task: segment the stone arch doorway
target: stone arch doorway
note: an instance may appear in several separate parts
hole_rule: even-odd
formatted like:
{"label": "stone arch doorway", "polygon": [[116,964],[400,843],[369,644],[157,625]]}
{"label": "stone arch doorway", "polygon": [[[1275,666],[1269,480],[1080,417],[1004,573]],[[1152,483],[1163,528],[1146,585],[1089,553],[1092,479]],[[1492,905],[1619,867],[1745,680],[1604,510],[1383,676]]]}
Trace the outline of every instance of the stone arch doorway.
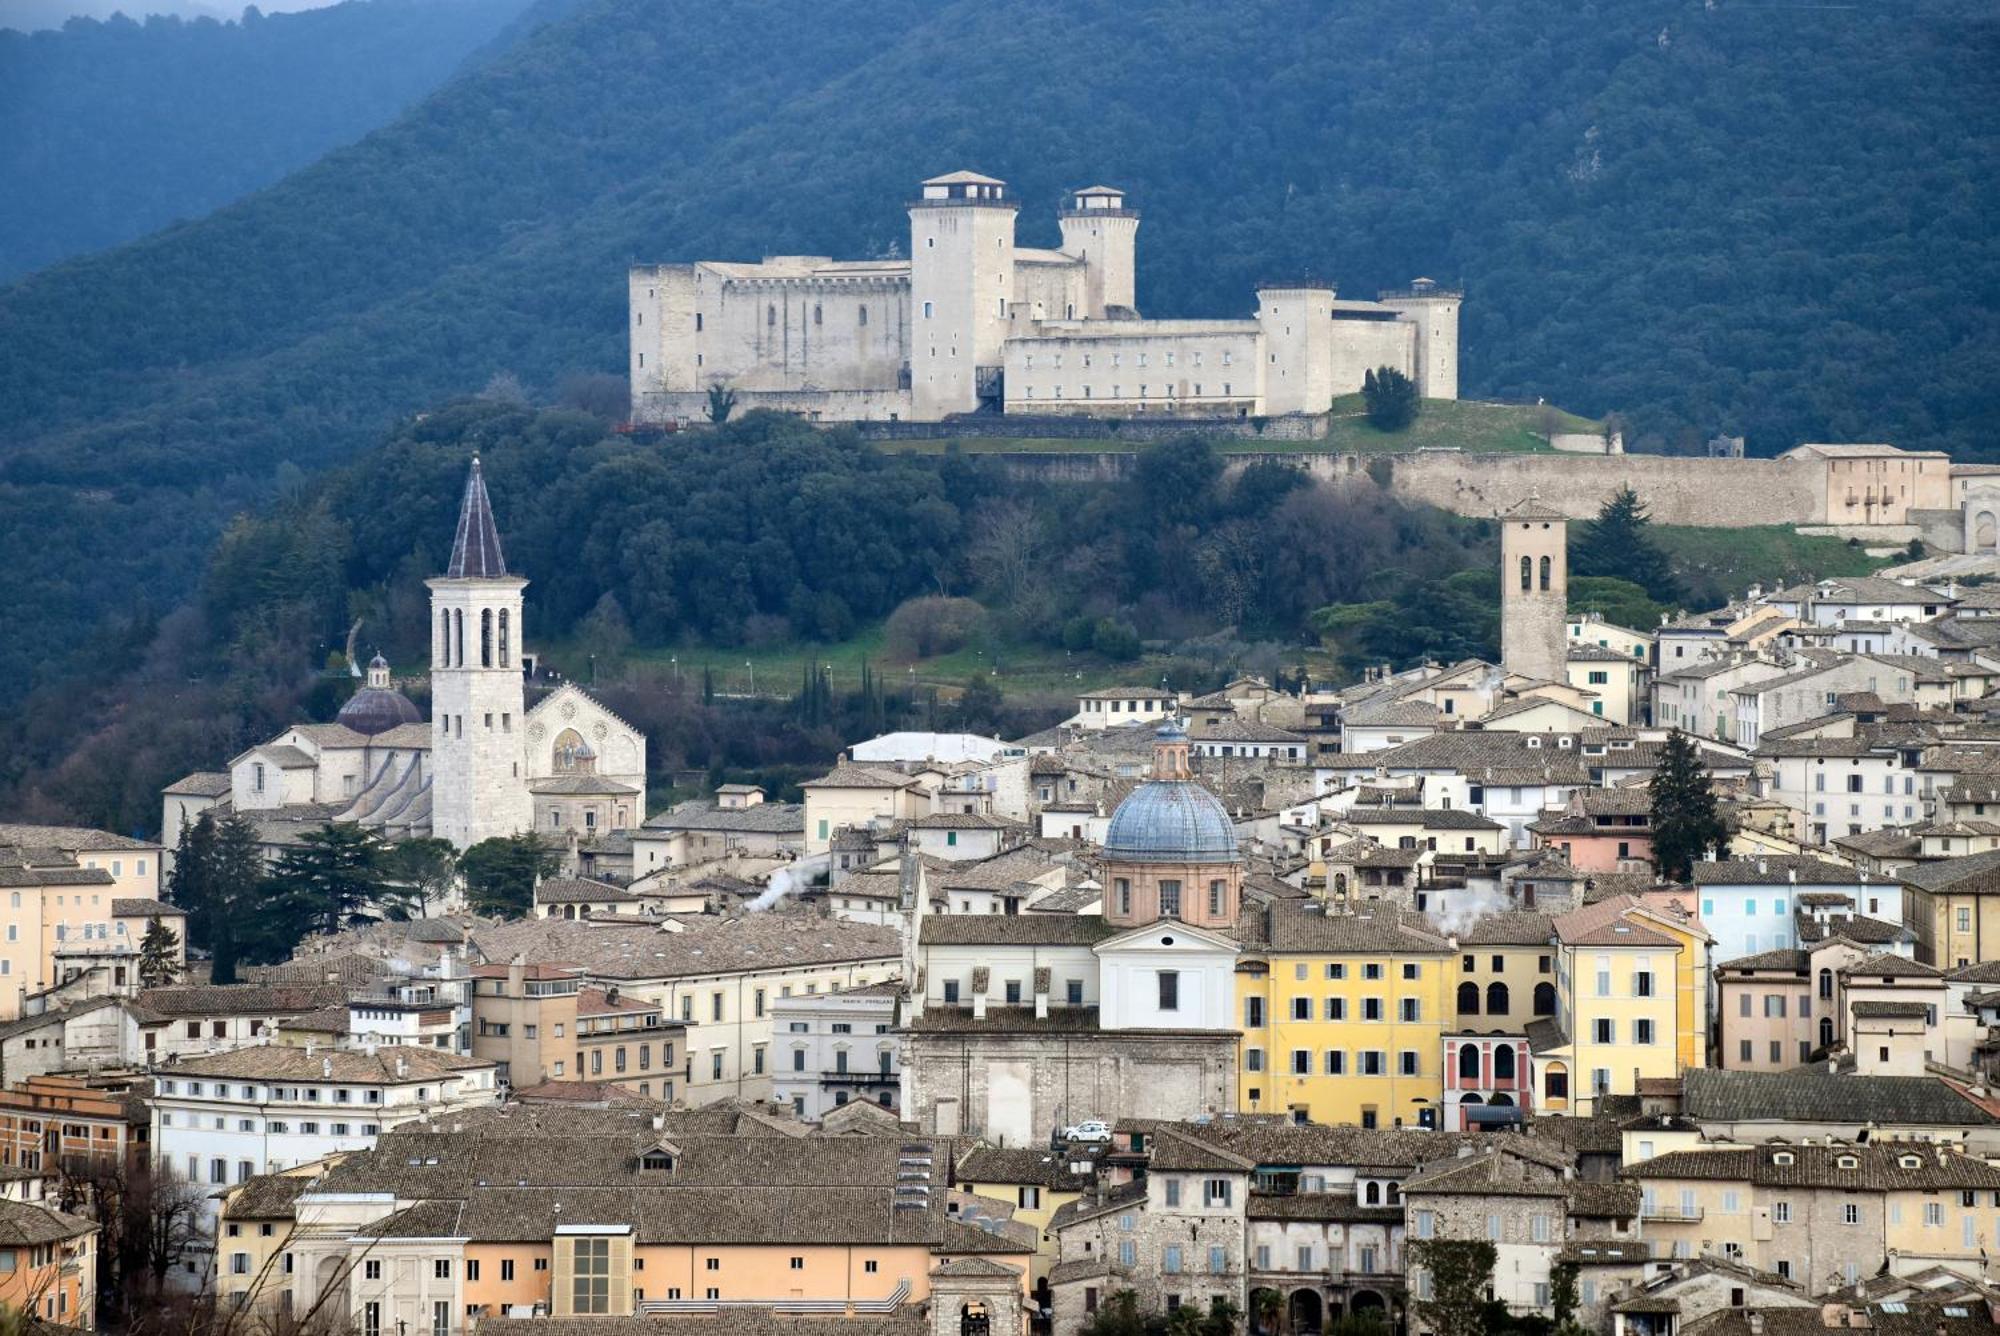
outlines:
{"label": "stone arch doorway", "polygon": [[1349,1315],[1360,1321],[1386,1324],[1388,1316],[1387,1306],[1382,1294],[1372,1290],[1359,1290],[1354,1293],[1348,1305]]}
{"label": "stone arch doorway", "polygon": [[341,1282],[343,1276],[342,1257],[335,1255],[322,1258],[315,1268],[314,1281],[316,1296],[325,1296],[337,1285]]}
{"label": "stone arch doorway", "polygon": [[961,1306],[959,1320],[959,1336],[991,1336],[991,1313],[983,1302],[975,1299],[967,1301]]}
{"label": "stone arch doorway", "polygon": [[1996,517],[1993,511],[1980,511],[1974,515],[1974,551],[1990,551],[2000,548],[2000,523],[1996,523]]}
{"label": "stone arch doorway", "polygon": [[1295,1336],[1314,1336],[1323,1330],[1324,1314],[1323,1304],[1318,1293],[1310,1289],[1302,1289],[1292,1293],[1287,1306],[1288,1330]]}

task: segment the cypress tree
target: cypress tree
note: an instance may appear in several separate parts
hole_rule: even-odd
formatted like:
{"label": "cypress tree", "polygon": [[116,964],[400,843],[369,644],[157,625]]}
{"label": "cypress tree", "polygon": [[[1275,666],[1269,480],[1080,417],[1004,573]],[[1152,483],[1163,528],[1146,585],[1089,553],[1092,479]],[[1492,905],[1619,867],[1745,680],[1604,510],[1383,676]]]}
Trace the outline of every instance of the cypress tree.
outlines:
{"label": "cypress tree", "polygon": [[1692,864],[1713,850],[1725,849],[1729,832],[1718,811],[1711,780],[1694,741],[1681,729],[1671,731],[1650,784],[1653,854],[1658,872],[1669,881],[1686,881],[1691,874]]}

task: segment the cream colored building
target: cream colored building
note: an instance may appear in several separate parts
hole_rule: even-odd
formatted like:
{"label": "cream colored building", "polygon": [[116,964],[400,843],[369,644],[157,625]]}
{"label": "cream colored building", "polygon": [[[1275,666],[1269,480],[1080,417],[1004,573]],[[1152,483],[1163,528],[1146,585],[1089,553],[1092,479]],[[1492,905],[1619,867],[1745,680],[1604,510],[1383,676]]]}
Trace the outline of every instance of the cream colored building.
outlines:
{"label": "cream colored building", "polygon": [[1779,458],[1812,463],[1823,471],[1813,484],[1822,501],[1821,522],[1833,524],[1901,525],[1909,522],[1909,512],[1914,509],[1948,510],[1954,506],[1950,456],[1939,451],[1907,451],[1888,444],[1804,444],[1784,453]]}
{"label": "cream colored building", "polygon": [[1334,396],[1359,392],[1365,372],[1387,365],[1411,377],[1424,397],[1456,399],[1460,293],[1423,278],[1371,301],[1342,300],[1328,283],[1260,287],[1255,315],[1249,319],[1142,320],[1135,305],[1137,211],[1120,188],[1099,185],[1068,192],[1058,213],[1059,246],[1048,250],[1016,242],[1017,201],[1001,180],[966,170],[925,180],[909,206],[909,257],[853,261],[810,255],[636,266],[628,274],[630,380],[635,421],[701,419],[712,388],[734,393],[737,408],[766,407],[819,419],[932,420],[985,408],[1012,413],[1204,417],[1326,412]]}
{"label": "cream colored building", "polygon": [[844,828],[866,829],[877,824],[911,819],[929,814],[932,806],[931,795],[916,779],[891,769],[861,766],[843,759],[826,775],[801,785],[805,795],[805,851],[809,854],[825,854],[834,833]]}
{"label": "cream colored building", "polygon": [[71,827],[0,825],[0,954],[0,1021],[20,1016],[24,997],[69,981],[100,966],[107,976],[87,991],[91,994],[137,991],[137,950],[155,911],[183,938],[180,912],[159,902],[161,845],[103,832]]}
{"label": "cream colored building", "polygon": [[1501,623],[1502,665],[1506,672],[1545,682],[1567,683],[1567,516],[1531,497],[1506,510],[1497,518],[1501,528]]}

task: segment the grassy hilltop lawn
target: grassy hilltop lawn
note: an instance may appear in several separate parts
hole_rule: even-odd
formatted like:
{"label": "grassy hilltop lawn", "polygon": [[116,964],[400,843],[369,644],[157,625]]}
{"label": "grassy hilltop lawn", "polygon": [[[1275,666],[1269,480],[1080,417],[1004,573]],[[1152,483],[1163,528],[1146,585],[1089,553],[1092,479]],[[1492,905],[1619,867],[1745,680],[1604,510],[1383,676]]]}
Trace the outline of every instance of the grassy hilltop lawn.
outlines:
{"label": "grassy hilltop lawn", "polygon": [[[1465,400],[1425,400],[1417,421],[1401,432],[1383,433],[1367,423],[1360,394],[1336,398],[1328,434],[1316,440],[1264,440],[1253,436],[1217,443],[1223,453],[1310,452],[1400,453],[1429,448],[1453,448],[1477,453],[1549,451],[1544,432],[1599,433],[1603,424],[1550,406],[1515,405]],[[1147,442],[1100,438],[1074,439],[1023,437],[930,438],[879,442],[882,450],[912,453],[1122,453],[1142,450]]]}

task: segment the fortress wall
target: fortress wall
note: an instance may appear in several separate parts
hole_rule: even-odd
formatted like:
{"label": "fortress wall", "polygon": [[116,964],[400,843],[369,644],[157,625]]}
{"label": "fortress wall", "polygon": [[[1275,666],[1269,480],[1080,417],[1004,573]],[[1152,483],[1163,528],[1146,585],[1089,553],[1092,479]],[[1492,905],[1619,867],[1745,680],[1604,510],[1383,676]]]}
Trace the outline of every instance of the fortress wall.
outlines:
{"label": "fortress wall", "polygon": [[[1593,518],[1603,501],[1622,486],[1630,485],[1650,507],[1653,518],[1662,524],[1725,528],[1814,522],[1819,515],[1818,471],[1808,462],[1623,455],[1607,456],[1422,451],[1405,456],[1291,452],[1230,454],[1231,472],[1263,460],[1302,468],[1318,480],[1339,486],[1374,477],[1401,499],[1430,504],[1464,516],[1485,518],[1532,495],[1575,519]],[[1047,482],[1118,482],[1130,475],[1135,453],[1086,453],[1006,454],[1003,466],[1017,479]]]}

